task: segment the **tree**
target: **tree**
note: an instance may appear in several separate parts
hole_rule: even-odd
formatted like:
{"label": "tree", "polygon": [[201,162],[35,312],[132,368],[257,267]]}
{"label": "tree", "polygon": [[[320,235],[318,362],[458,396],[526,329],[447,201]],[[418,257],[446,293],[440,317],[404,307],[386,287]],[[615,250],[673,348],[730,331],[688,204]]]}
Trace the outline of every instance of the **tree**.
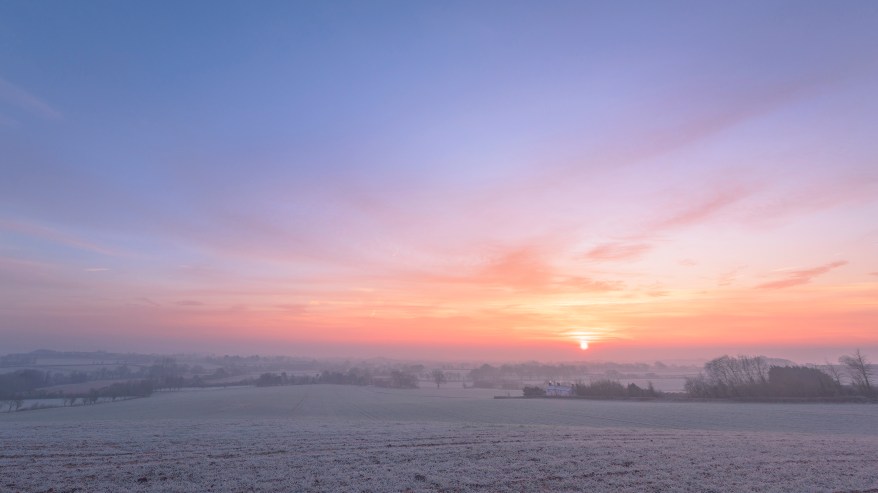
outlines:
{"label": "tree", "polygon": [[523,389],[523,393],[524,397],[542,397],[546,396],[546,392],[543,388],[536,386],[525,386]]}
{"label": "tree", "polygon": [[441,386],[439,385],[447,382],[447,376],[443,371],[439,369],[432,370],[432,380],[436,383],[437,389]]}
{"label": "tree", "polygon": [[99,399],[99,393],[97,389],[92,388],[91,390],[90,388],[89,394],[85,397],[83,397],[83,401],[88,404],[96,404]]}
{"label": "tree", "polygon": [[827,397],[839,394],[841,387],[830,375],[817,368],[798,366],[788,367],[772,366],[769,371],[769,382],[773,395],[783,397]]}
{"label": "tree", "polygon": [[826,363],[823,368],[824,372],[831,376],[838,386],[842,385],[841,377],[841,373],[838,367],[826,361]]}
{"label": "tree", "polygon": [[255,383],[256,387],[274,386],[283,384],[283,376],[272,373],[264,373],[259,376]]}
{"label": "tree", "polygon": [[473,382],[473,386],[479,388],[494,388],[500,385],[502,377],[499,369],[488,364],[483,364],[481,367],[474,369],[469,372],[469,377]]}
{"label": "tree", "polygon": [[693,395],[716,397],[733,397],[756,396],[764,393],[767,386],[769,369],[766,358],[759,356],[742,356],[737,357],[723,356],[710,361],[705,364],[703,377],[697,381],[693,380],[687,387],[687,391],[692,390]]}
{"label": "tree", "polygon": [[[574,387],[574,394],[578,396],[587,397],[601,397],[618,398],[627,396],[628,389],[617,380],[602,379],[586,384],[576,384]],[[628,388],[633,392],[637,392],[633,389],[641,390],[635,384],[633,388]]]}
{"label": "tree", "polygon": [[392,370],[391,375],[391,387],[398,388],[418,388],[417,376],[405,371],[396,370]]}
{"label": "tree", "polygon": [[858,389],[866,395],[871,395],[873,391],[870,379],[872,375],[872,369],[869,362],[858,348],[853,355],[844,355],[839,358],[839,362],[845,366],[848,374],[851,378],[852,386]]}

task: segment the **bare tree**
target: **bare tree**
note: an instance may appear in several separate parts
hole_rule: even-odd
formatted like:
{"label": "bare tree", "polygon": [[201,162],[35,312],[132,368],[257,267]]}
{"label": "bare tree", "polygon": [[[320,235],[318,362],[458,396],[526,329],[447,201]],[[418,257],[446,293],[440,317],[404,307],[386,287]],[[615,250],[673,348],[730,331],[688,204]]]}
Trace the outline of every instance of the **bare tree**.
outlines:
{"label": "bare tree", "polygon": [[[769,364],[763,356],[745,356],[731,357],[726,355],[707,362],[704,367],[706,381],[719,395],[738,396],[744,393],[753,393],[766,385],[768,380]],[[693,389],[706,382],[699,382],[693,381]]]}
{"label": "bare tree", "polygon": [[839,362],[845,366],[853,386],[859,389],[867,395],[871,395],[873,390],[870,379],[872,375],[872,369],[869,362],[858,348],[853,355],[844,355],[839,358]]}
{"label": "bare tree", "polygon": [[443,371],[439,369],[435,369],[432,373],[432,377],[437,386],[437,390],[440,386],[440,384],[447,382],[447,376]]}
{"label": "bare tree", "polygon": [[827,360],[822,368],[827,374],[829,374],[838,385],[842,385],[841,377],[841,373],[838,366],[831,364]]}

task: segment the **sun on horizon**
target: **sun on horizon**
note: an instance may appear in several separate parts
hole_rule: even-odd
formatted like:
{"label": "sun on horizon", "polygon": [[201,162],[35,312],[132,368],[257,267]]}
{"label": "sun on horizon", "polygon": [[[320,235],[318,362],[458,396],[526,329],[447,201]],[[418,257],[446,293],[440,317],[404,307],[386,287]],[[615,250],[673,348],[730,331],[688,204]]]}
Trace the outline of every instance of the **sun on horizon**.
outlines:
{"label": "sun on horizon", "polygon": [[[854,347],[878,348],[878,229],[878,141],[873,134],[878,125],[878,34],[875,2],[815,3],[713,2],[694,8],[686,3],[552,2],[493,6],[489,3],[267,2],[254,7],[242,2],[211,2],[208,23],[203,4],[150,2],[119,2],[85,9],[77,2],[0,2],[0,124],[0,338],[9,352],[43,347],[46,341],[85,350],[112,343],[117,349],[276,351],[345,356],[471,355],[556,361],[595,358],[655,360],[673,351],[706,357],[738,350],[812,355],[818,361]],[[569,335],[569,327],[610,327]],[[88,78],[70,69],[87,67]]]}

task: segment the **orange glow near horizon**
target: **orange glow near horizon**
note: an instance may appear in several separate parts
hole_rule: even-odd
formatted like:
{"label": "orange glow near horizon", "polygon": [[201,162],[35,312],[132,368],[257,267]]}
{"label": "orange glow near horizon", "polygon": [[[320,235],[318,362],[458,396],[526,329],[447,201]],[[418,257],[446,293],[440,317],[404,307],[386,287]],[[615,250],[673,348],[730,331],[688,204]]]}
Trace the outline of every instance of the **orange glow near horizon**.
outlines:
{"label": "orange glow near horizon", "polygon": [[[503,354],[524,359],[535,354],[544,359],[576,357],[560,347],[568,343],[594,354],[625,354],[625,348],[653,348],[655,352],[685,347],[832,346],[842,343],[867,346],[872,343],[878,282],[837,282],[770,290],[759,287],[759,279],[750,282],[751,287],[668,289],[657,294],[655,286],[631,286],[621,283],[581,294],[544,264],[535,265],[543,279],[532,281],[537,275],[519,271],[513,283],[470,281],[462,275],[449,279],[376,279],[355,289],[325,289],[320,298],[300,301],[278,286],[275,296],[271,290],[187,291],[175,296],[183,302],[150,299],[121,306],[81,305],[54,312],[89,325],[90,330],[126,325],[132,333],[146,331],[166,337],[178,332],[200,340],[245,340],[254,345],[270,341],[293,348],[300,344],[399,348],[400,355],[412,352],[403,348],[441,348],[442,354],[455,354],[450,348],[484,348],[485,354]],[[646,354],[642,349],[630,354]]]}
{"label": "orange glow near horizon", "polygon": [[[45,13],[41,3],[9,2],[11,10],[37,10],[1,24],[15,44],[0,55],[0,218],[0,351],[29,351],[37,348],[265,352],[371,356],[541,360],[656,359],[673,352],[702,358],[735,350],[790,348],[862,348],[878,360],[878,153],[876,101],[878,38],[872,2],[847,2],[843,9],[824,1],[783,11],[785,22],[772,22],[774,8],[757,2],[712,2],[695,12],[685,4],[628,5],[623,2],[522,3],[499,14],[479,2],[383,4],[361,10],[319,2],[282,2],[241,16],[217,7],[218,22],[173,22],[151,30],[148,16],[131,15],[123,4],[85,17],[74,2],[56,2]],[[118,60],[95,48],[121,45],[132,58],[119,78]],[[71,81],[71,52],[95,77]],[[57,23],[40,21],[51,13],[64,25],[64,36],[53,35]]]}

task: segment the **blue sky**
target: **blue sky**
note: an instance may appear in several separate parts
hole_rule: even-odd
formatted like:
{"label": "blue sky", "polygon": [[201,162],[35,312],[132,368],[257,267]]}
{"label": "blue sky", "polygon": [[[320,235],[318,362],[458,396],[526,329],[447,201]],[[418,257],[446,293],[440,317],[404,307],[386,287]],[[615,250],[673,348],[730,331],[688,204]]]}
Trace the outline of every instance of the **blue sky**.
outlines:
{"label": "blue sky", "polygon": [[[804,344],[786,331],[791,317],[807,320],[809,355],[844,345],[878,346],[875,334],[878,170],[874,129],[878,127],[878,6],[873,2],[738,2],[730,4],[695,2],[259,2],[7,2],[0,5],[0,310],[0,331],[21,350],[54,342],[93,347],[298,349],[312,346],[326,352],[430,352],[448,344],[517,357],[570,358],[571,333],[588,333],[607,357],[635,358],[661,340],[674,347],[750,348]],[[764,301],[766,284],[784,286],[778,300]],[[729,321],[742,304],[762,315]]]}

